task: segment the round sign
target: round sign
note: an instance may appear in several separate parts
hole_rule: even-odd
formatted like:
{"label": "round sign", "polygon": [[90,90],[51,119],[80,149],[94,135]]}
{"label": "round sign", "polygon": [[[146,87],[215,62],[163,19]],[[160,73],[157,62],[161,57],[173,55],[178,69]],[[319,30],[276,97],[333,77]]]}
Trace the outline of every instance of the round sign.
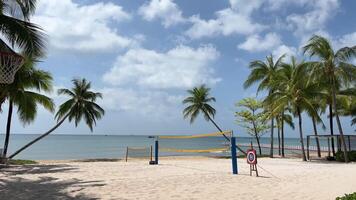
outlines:
{"label": "round sign", "polygon": [[248,150],[247,153],[247,163],[250,164],[255,164],[257,163],[257,159],[256,152],[255,150]]}

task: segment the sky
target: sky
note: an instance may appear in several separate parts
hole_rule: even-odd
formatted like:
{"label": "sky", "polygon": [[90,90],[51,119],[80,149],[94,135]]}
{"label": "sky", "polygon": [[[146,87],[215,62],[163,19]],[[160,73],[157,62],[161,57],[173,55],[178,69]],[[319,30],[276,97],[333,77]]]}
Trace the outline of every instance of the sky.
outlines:
{"label": "sky", "polygon": [[[348,0],[181,0],[39,0],[35,15],[30,19],[43,28],[47,35],[47,55],[37,66],[51,72],[54,78],[54,88],[71,87],[72,78],[82,77],[91,81],[93,89],[103,93],[103,99],[98,102],[106,111],[104,118],[98,122],[93,133],[82,122],[76,129],[73,123],[66,123],[56,130],[56,134],[189,134],[215,132],[213,125],[200,117],[193,125],[183,118],[182,113],[183,108],[182,101],[186,95],[186,90],[201,84],[205,84],[211,87],[211,94],[217,101],[212,105],[218,110],[214,120],[225,130],[233,130],[237,136],[246,136],[245,131],[235,123],[234,113],[237,109],[235,103],[245,97],[256,97],[256,86],[244,90],[243,83],[249,73],[248,64],[253,60],[264,60],[266,56],[271,54],[276,57],[287,53],[286,62],[292,54],[300,59],[304,59],[301,48],[314,33],[329,38],[335,49],[356,44],[356,1]],[[40,108],[35,123],[24,125],[18,121],[17,116],[13,117],[12,133],[42,133],[55,125],[54,114]],[[306,135],[312,134],[311,119],[304,115],[303,120],[303,128]],[[350,126],[350,118],[341,118],[345,133],[354,133],[355,128]],[[54,93],[50,94],[58,106],[67,99]],[[0,116],[2,130],[5,130],[6,104]],[[286,127],[287,137],[298,137],[297,131]],[[319,133],[329,133],[329,129],[323,130],[319,127]],[[262,98],[262,93],[256,98]],[[328,124],[324,115],[324,122]]]}

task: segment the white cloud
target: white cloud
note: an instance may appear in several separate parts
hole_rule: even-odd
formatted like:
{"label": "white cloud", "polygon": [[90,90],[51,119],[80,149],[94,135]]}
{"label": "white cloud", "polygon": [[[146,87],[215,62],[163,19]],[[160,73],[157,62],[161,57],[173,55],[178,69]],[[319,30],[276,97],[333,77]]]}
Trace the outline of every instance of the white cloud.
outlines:
{"label": "white cloud", "polygon": [[252,35],[248,37],[247,37],[246,41],[238,45],[238,48],[252,52],[256,52],[270,50],[281,44],[281,40],[278,34],[274,33],[268,33],[262,38],[258,35]]}
{"label": "white cloud", "polygon": [[122,7],[113,3],[98,3],[87,5],[81,5],[70,0],[42,0],[38,2],[37,14],[33,17],[33,21],[41,25],[47,33],[49,35],[51,47],[64,50],[89,51],[107,51],[119,48],[125,48],[133,43],[132,39],[119,35],[118,31],[110,26],[110,23],[118,23],[122,21],[130,19],[131,15],[124,11]]}
{"label": "white cloud", "polygon": [[347,34],[342,36],[336,43],[336,48],[338,49],[346,46],[349,47],[356,46],[356,32],[352,32],[354,33]]}
{"label": "white cloud", "polygon": [[219,78],[214,77],[214,73],[211,64],[219,57],[219,53],[215,48],[210,45],[206,45],[195,49],[184,45],[180,45],[163,53],[140,48],[130,50],[123,55],[118,57],[116,62],[112,68],[108,72],[104,74],[103,79],[106,82],[113,85],[135,84],[140,87],[164,89],[173,88],[189,88],[203,83],[212,85],[218,82]]}
{"label": "white cloud", "polygon": [[272,51],[272,55],[277,58],[283,55],[284,53],[286,56],[287,61],[290,57],[291,56],[296,56],[297,54],[297,49],[294,47],[283,45],[281,45],[279,46]]}
{"label": "white cloud", "polygon": [[177,95],[172,95],[165,92],[157,91],[146,91],[129,89],[113,87],[107,87],[100,90],[98,90],[102,93],[104,98],[98,102],[101,105],[107,110],[111,110],[116,111],[142,115],[142,116],[157,117],[162,120],[162,116],[169,117],[169,116],[176,117],[178,112],[180,112],[178,105],[182,105],[183,96]]}
{"label": "white cloud", "polygon": [[225,36],[233,34],[239,34],[246,35],[256,33],[264,29],[265,26],[254,22],[251,18],[252,12],[257,9],[262,5],[261,1],[249,1],[243,2],[239,0],[230,0],[231,8],[224,9],[216,12],[216,18],[208,20],[201,19],[199,15],[195,15],[190,17],[190,21],[193,25],[184,33],[191,38],[196,39],[204,37],[209,37],[219,35],[223,35]]}
{"label": "white cloud", "polygon": [[139,8],[139,14],[142,15],[145,20],[150,21],[157,19],[161,19],[163,24],[166,28],[172,25],[173,25],[184,22],[185,21],[183,17],[182,16],[182,12],[179,8],[173,1],[174,0],[152,0],[148,3],[146,3]]}
{"label": "white cloud", "polygon": [[288,16],[286,20],[290,28],[294,30],[295,34],[299,36],[303,36],[312,32],[323,30],[327,21],[333,16],[335,15],[336,11],[339,6],[338,0],[325,0],[321,1],[317,0],[307,1],[308,2],[302,1],[308,6],[312,8],[311,10],[305,13],[301,14],[292,14]]}

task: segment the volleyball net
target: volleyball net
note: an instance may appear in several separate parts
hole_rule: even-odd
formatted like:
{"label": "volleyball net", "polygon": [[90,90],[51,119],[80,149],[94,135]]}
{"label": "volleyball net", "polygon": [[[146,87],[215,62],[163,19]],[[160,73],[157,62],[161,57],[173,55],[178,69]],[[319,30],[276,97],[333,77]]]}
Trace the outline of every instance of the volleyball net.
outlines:
{"label": "volleyball net", "polygon": [[128,147],[126,148],[125,157],[125,161],[127,162],[129,158],[147,159],[150,159],[152,162],[152,155],[153,151],[152,146],[148,147]]}
{"label": "volleyball net", "polygon": [[227,141],[225,137],[230,138],[232,137],[232,131],[224,131],[222,132],[217,132],[204,134],[188,135],[181,135],[163,136],[159,136],[158,138],[160,142],[160,146],[159,150],[161,154],[171,155],[172,153],[181,154],[191,154],[191,153],[195,154],[199,153],[200,154],[222,154],[230,152],[230,142]]}

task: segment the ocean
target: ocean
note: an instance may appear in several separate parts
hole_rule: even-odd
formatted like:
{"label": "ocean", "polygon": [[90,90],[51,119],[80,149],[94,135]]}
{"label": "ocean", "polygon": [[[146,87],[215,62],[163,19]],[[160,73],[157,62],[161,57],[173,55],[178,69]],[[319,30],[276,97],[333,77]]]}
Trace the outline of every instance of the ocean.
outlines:
{"label": "ocean", "polygon": [[[66,135],[54,134],[48,136],[27,149],[16,156],[15,158],[20,159],[47,160],[76,159],[110,158],[116,158],[120,159],[125,157],[126,149],[128,147],[149,147],[154,144],[154,139],[147,136],[139,135]],[[159,148],[195,149],[199,149],[220,148],[228,145],[223,137],[209,137],[207,138],[185,139],[159,139]],[[10,140],[8,155],[9,155],[39,135],[27,134],[12,134]],[[201,153],[186,153],[164,152],[160,152],[160,155],[166,156],[175,155],[206,155]],[[237,144],[247,144],[251,142],[256,143],[254,139],[249,137],[237,137]],[[294,146],[299,145],[299,139],[295,138],[285,138],[285,145]],[[270,142],[269,138],[261,138],[261,144],[268,145]],[[0,148],[3,148],[4,139],[4,135],[0,133]],[[270,149],[263,149],[263,153],[268,153]],[[278,142],[276,138],[274,141],[276,147],[278,146]],[[275,153],[279,152],[276,148]]]}

